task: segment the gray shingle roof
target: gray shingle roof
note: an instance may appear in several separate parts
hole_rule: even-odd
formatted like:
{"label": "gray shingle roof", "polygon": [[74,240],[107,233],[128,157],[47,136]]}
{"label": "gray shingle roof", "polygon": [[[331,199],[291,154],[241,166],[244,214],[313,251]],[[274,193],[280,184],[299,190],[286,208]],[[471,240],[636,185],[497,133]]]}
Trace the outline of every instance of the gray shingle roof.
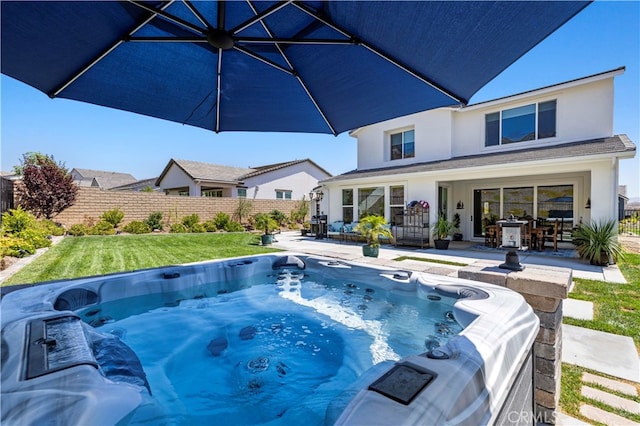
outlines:
{"label": "gray shingle roof", "polygon": [[137,179],[132,175],[128,173],[114,172],[79,168],[75,168],[71,171],[74,171],[81,176],[83,180],[90,180],[95,179],[102,189],[108,189],[137,181]]}
{"label": "gray shingle roof", "polygon": [[188,160],[180,160],[172,159],[161,174],[156,181],[156,185],[158,185],[173,163],[179,167],[190,177],[195,180],[199,180],[232,183],[239,183],[248,178],[305,162],[309,162],[330,176],[330,174],[309,159],[297,160],[249,168],[234,167],[194,161]]}
{"label": "gray shingle roof", "polygon": [[409,165],[388,167],[364,170],[354,170],[325,180],[320,183],[327,183],[337,181],[360,178],[435,171],[497,165],[509,164],[553,159],[570,158],[611,154],[619,154],[636,151],[636,147],[625,134],[615,136],[569,143],[554,146],[514,150],[503,152],[456,157],[446,160],[418,163]]}

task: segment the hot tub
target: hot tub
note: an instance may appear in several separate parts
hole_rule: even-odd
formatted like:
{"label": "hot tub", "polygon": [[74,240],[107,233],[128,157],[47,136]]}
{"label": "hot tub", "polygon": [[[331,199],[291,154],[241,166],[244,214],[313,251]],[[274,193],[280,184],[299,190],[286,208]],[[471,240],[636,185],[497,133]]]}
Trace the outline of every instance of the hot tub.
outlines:
{"label": "hot tub", "polygon": [[520,295],[505,288],[454,278],[365,265],[287,252],[46,283],[10,293],[2,299],[2,422],[8,424],[135,424],[224,422],[228,424],[478,424],[509,423],[511,419],[533,419],[533,386],[532,349],[540,321]]}

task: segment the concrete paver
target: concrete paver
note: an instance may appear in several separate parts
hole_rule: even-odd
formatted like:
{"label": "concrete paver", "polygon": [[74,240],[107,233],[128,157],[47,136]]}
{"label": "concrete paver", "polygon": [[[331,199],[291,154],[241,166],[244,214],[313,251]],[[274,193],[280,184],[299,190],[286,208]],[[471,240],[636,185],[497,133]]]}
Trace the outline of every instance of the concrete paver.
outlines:
{"label": "concrete paver", "polygon": [[610,407],[620,409],[629,412],[629,413],[640,414],[640,403],[597,389],[587,386],[582,386],[581,391],[582,396],[602,402]]}
{"label": "concrete paver", "polygon": [[590,383],[597,384],[611,390],[631,396],[637,396],[638,394],[637,389],[633,385],[616,380],[611,379],[585,372],[582,376],[581,380],[586,383]]}
{"label": "concrete paver", "polygon": [[615,414],[587,404],[582,404],[580,407],[580,413],[584,416],[595,421],[608,425],[625,426],[640,426],[640,423],[635,422]]}
{"label": "concrete paver", "polygon": [[563,316],[570,317],[575,319],[588,320],[593,320],[594,315],[592,302],[584,301],[573,299],[565,299],[563,302]]}
{"label": "concrete paver", "polygon": [[616,377],[640,383],[640,362],[634,342],[631,338],[569,325],[563,323],[562,350],[562,361],[594,370]]}

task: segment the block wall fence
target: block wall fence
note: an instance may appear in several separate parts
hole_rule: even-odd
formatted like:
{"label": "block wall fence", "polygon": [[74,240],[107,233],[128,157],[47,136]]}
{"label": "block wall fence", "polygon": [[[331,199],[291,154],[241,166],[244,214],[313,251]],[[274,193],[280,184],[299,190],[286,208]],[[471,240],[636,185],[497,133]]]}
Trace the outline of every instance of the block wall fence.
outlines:
{"label": "block wall fence", "polygon": [[[96,222],[105,211],[118,208],[124,212],[124,218],[121,226],[135,220],[141,221],[147,219],[150,213],[159,211],[163,213],[163,220],[166,226],[181,221],[183,217],[195,213],[199,215],[201,222],[212,219],[219,212],[224,212],[232,217],[238,205],[238,198],[230,198],[171,196],[160,193],[117,191],[102,190],[98,188],[80,187],[74,205],[60,213],[52,219],[68,228],[74,224],[90,222]],[[258,213],[267,213],[277,209],[288,216],[296,207],[297,200],[276,200],[256,199],[251,201],[253,206],[250,215]],[[19,186],[16,184],[16,206],[19,201]],[[242,222],[247,222],[245,217]]]}

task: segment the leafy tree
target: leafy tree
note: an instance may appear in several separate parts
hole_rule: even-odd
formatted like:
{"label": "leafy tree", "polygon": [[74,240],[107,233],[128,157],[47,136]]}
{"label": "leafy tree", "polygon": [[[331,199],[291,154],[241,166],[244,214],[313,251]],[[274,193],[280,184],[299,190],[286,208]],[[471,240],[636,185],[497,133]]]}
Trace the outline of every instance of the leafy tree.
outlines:
{"label": "leafy tree", "polygon": [[78,188],[73,182],[73,178],[62,163],[57,163],[52,156],[39,153],[25,153],[20,165],[13,169],[22,175],[24,187],[19,204],[39,217],[44,216],[47,220],[75,203]]}

